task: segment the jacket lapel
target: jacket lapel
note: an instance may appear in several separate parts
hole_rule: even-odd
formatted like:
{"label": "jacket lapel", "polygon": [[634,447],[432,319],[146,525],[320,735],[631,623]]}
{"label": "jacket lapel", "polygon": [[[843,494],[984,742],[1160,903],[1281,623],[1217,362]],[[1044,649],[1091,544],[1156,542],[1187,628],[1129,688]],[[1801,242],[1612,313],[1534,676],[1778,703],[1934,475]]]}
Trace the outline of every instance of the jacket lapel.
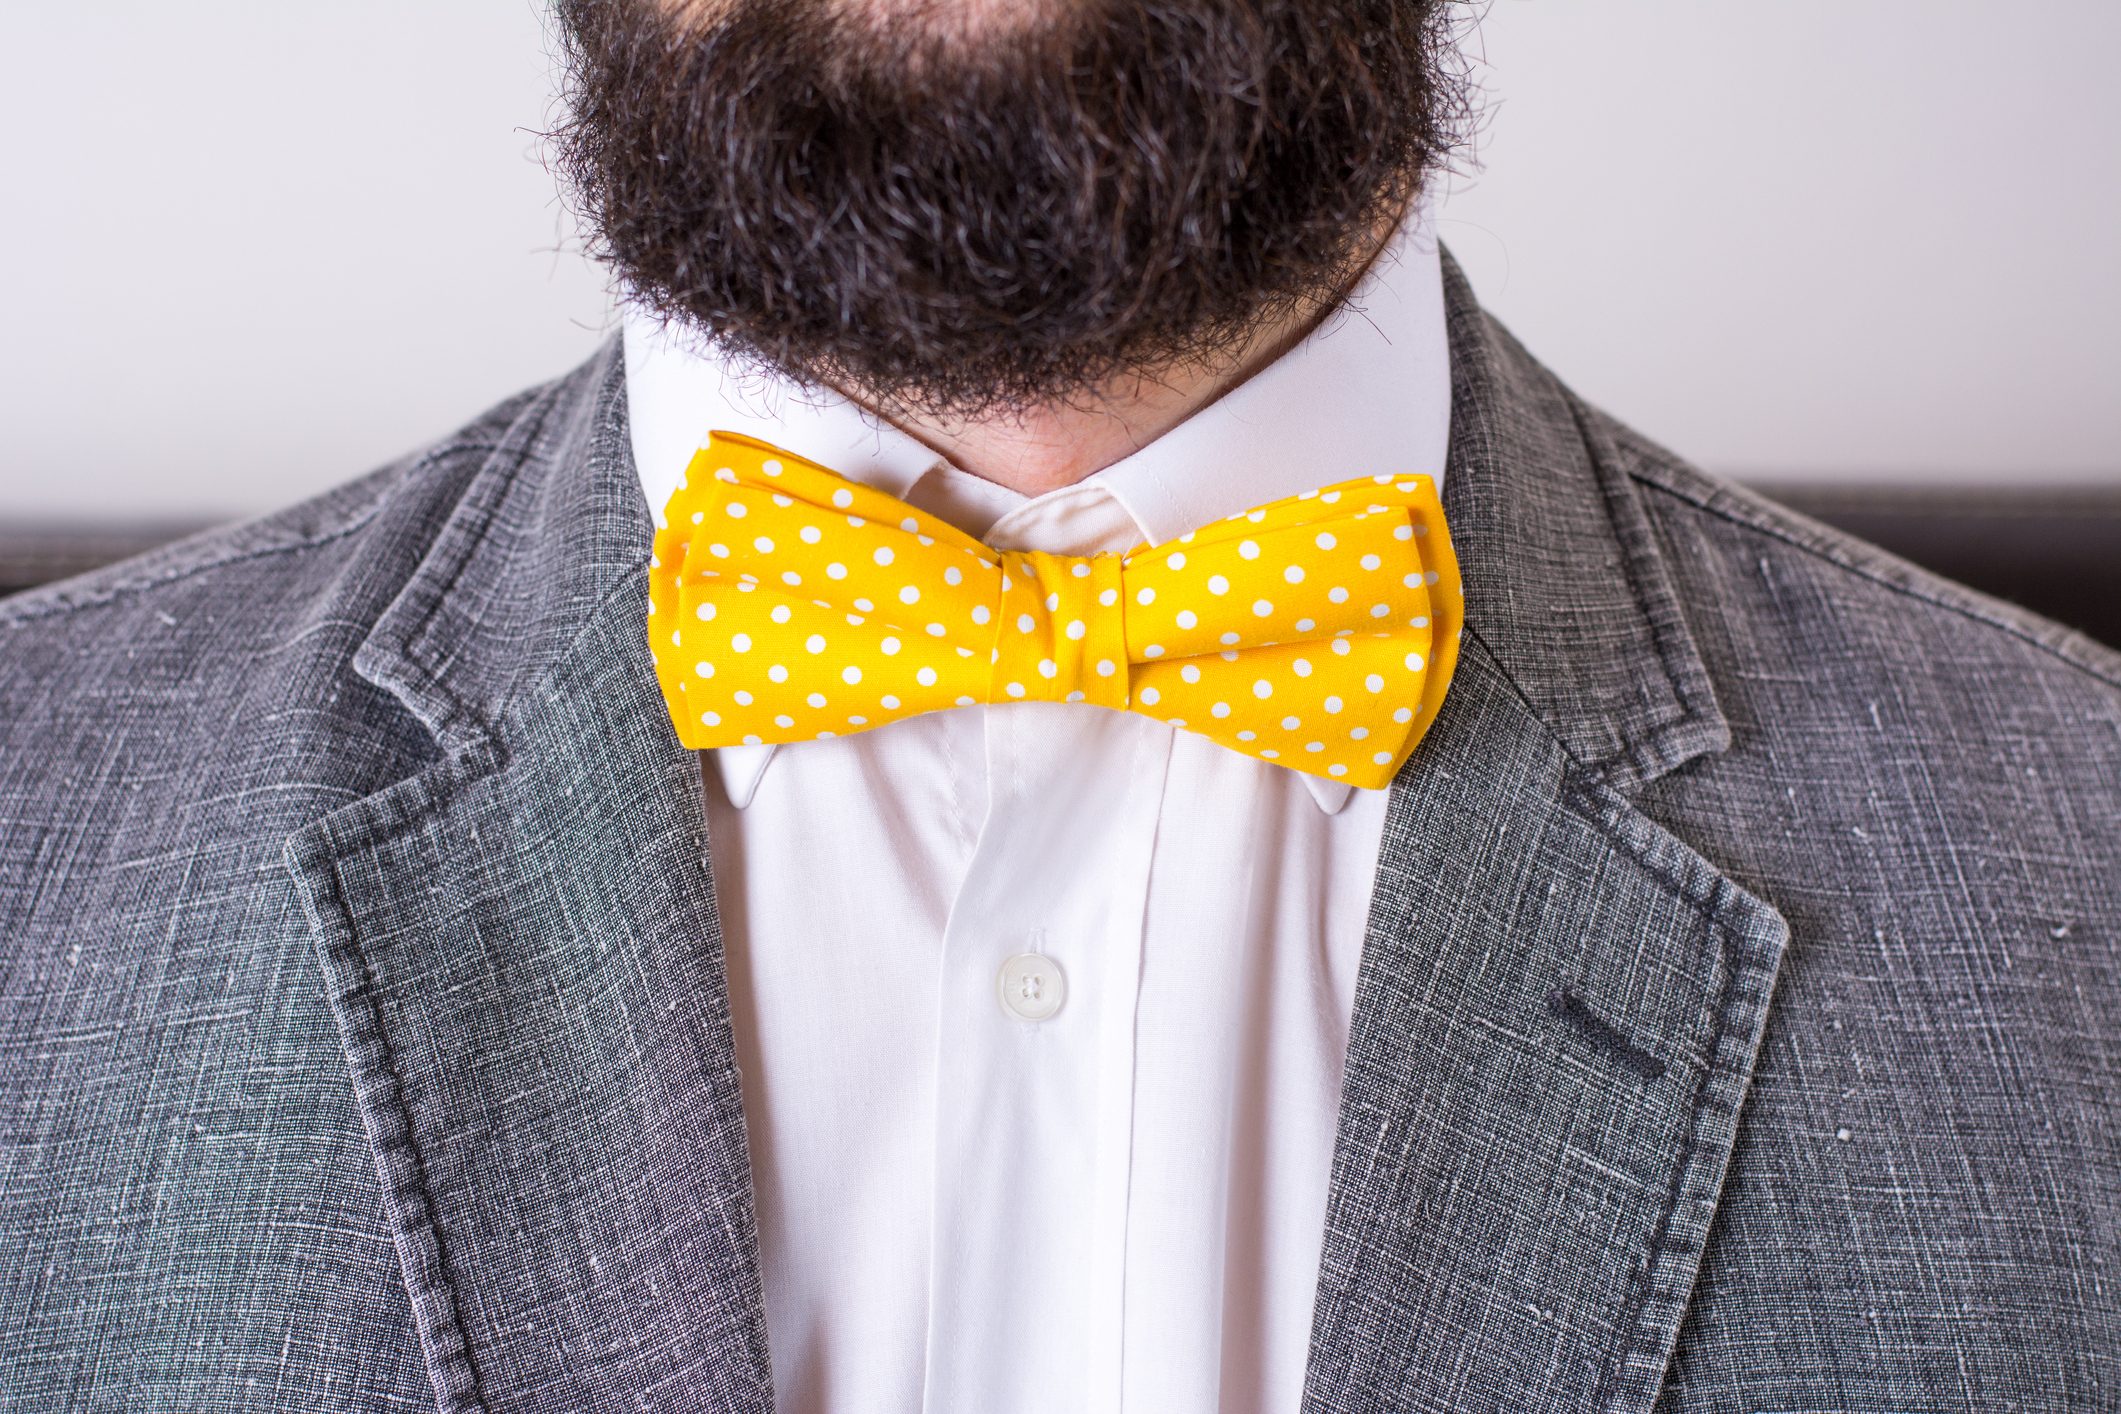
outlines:
{"label": "jacket lapel", "polygon": [[481,473],[463,489],[421,567],[369,635],[355,665],[426,721],[448,754],[428,770],[333,814],[289,841],[287,859],[305,895],[440,1409],[770,1410],[771,1396],[744,1132],[695,760],[672,736],[642,637],[648,520],[623,451],[625,420],[617,357],[608,355],[528,407]]}
{"label": "jacket lapel", "polygon": [[1648,1411],[1656,1396],[1705,1242],[1785,935],[1781,920],[1567,757],[1535,720],[1483,646],[1469,642],[1447,703],[1392,806],[1346,1066],[1306,1404],[1310,1411]]}
{"label": "jacket lapel", "polygon": [[[1306,1404],[1311,1411],[1649,1409],[1683,1315],[1732,1141],[1786,931],[1778,916],[1629,804],[1630,791],[1729,741],[1635,492],[1591,418],[1482,314],[1446,256],[1455,404],[1446,504],[1465,569],[1469,633],[1445,710],[1394,789],[1348,1054]],[[583,370],[525,402],[480,471],[455,488],[422,559],[354,661],[430,729],[441,755],[432,766],[301,831],[285,852],[311,919],[441,1408],[770,1410],[772,1402],[747,1156],[695,761],[671,733],[642,637],[649,522],[628,451],[617,342]]]}
{"label": "jacket lapel", "polygon": [[1729,741],[1635,489],[1593,418],[1477,308],[1457,266],[1445,258],[1455,400],[1445,503],[1465,574],[1468,629],[1459,668],[1437,723],[1394,787],[1348,1052],[1306,1400],[1308,1411],[1648,1411],[1657,1397],[1702,1255],[1788,931],[1780,916],[1630,804],[1629,791]]}

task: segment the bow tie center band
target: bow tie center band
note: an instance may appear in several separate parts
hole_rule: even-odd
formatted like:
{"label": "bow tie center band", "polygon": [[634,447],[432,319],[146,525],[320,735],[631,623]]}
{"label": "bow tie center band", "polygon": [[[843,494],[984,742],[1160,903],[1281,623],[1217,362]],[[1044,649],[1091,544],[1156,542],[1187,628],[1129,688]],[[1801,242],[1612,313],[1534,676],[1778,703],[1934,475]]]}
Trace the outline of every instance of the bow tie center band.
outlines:
{"label": "bow tie center band", "polygon": [[1458,570],[1434,486],[1429,476],[1363,476],[1269,503],[1152,546],[1087,556],[997,550],[904,502],[760,440],[715,430],[669,499],[652,550],[648,631],[658,679],[680,741],[689,748],[806,741],[867,730],[925,712],[1008,701],[1062,702],[1139,713],[1264,761],[1371,789],[1386,786],[1433,720],[1454,667],[1462,612]]}

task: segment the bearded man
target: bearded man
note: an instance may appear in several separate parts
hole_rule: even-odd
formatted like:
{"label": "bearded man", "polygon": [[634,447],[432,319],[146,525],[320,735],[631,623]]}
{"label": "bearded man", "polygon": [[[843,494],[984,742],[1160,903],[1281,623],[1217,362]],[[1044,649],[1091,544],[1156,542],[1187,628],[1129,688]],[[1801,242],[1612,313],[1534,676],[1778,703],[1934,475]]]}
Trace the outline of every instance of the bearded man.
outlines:
{"label": "bearded man", "polygon": [[0,1089],[8,1145],[0,1199],[0,1391],[21,1408],[864,1411],[2067,1410],[2121,1403],[2121,901],[2121,660],[2065,629],[1916,570],[1692,468],[1576,397],[1484,313],[1432,230],[1432,191],[1469,127],[1452,8],[1429,0],[562,0],[570,108],[552,151],[625,295],[624,331],[582,368],[500,405],[441,442],[315,500],[0,604]]}

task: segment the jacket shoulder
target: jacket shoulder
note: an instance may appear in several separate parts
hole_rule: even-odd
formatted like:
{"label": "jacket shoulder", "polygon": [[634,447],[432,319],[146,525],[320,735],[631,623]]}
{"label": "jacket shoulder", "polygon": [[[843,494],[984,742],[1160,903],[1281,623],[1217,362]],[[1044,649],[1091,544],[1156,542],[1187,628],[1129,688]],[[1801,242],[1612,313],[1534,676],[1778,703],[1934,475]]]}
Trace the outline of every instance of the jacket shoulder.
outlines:
{"label": "jacket shoulder", "polygon": [[[160,603],[184,599],[198,579],[222,570],[268,582],[287,569],[287,561],[353,560],[364,552],[363,531],[396,532],[406,519],[417,519],[421,501],[445,501],[457,467],[480,462],[501,448],[509,426],[541,390],[533,388],[510,397],[438,441],[293,505],[234,523],[211,527],[115,562],[0,599],[0,655],[40,634],[66,634],[68,617],[113,607],[152,615]],[[254,612],[275,607],[270,594],[253,597],[242,606]]]}
{"label": "jacket shoulder", "polygon": [[[278,511],[193,535],[118,562],[0,600],[0,796],[77,809],[127,787],[127,780],[167,772],[204,791],[205,761],[242,759],[267,775],[324,752],[348,770],[353,761],[383,762],[427,751],[426,734],[383,692],[356,673],[353,660],[364,639],[436,543],[473,481],[498,458],[529,458],[540,406],[564,396],[567,377],[506,399],[450,435],[374,471]],[[126,770],[109,769],[116,743]]]}
{"label": "jacket shoulder", "polygon": [[1677,550],[1682,576],[1756,580],[1789,614],[1756,616],[1745,625],[1758,651],[1797,646],[1781,640],[1808,619],[1842,617],[1862,621],[1876,643],[1903,666],[1984,676],[2001,666],[2040,675],[2061,692],[2121,704],[2121,652],[2037,613],[1953,581],[1734,482],[1712,475],[1606,412],[1585,409],[1619,454],[1621,467],[1647,495],[1652,518]]}

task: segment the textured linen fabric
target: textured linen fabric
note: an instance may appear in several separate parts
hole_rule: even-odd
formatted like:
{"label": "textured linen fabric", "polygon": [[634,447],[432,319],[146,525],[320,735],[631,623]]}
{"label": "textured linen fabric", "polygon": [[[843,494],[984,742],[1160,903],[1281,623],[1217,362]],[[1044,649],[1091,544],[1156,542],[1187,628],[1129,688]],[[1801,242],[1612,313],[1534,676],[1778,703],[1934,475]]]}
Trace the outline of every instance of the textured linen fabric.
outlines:
{"label": "textured linen fabric", "polygon": [[[1466,575],[1466,647],[1435,729],[1392,788],[1353,1012],[1303,1408],[1309,1411],[2091,1410],[2121,1404],[2120,1008],[2121,658],[2062,628],[1945,582],[1696,471],[1574,398],[1485,315],[1447,263],[1454,413],[1444,501]],[[0,603],[0,1395],[9,1409],[769,1410],[770,1367],[721,935],[695,760],[673,738],[641,636],[650,519],[627,442],[623,361],[616,340],[581,370],[502,406],[438,446],[309,503]]]}
{"label": "textured linen fabric", "polygon": [[[1345,1046],[1387,799],[1325,773],[1300,775],[1145,716],[1007,698],[782,747],[736,743],[707,752],[706,800],[743,1081],[776,1395],[791,1414],[839,1408],[848,1389],[887,1410],[1292,1410],[1302,1397]],[[703,434],[732,427],[849,471],[814,553],[795,530],[753,526],[781,508],[754,496],[741,516],[681,505],[656,542],[700,530],[712,565],[726,525],[763,535],[808,585],[839,586],[822,555],[833,520],[857,514],[896,574],[969,534],[1001,554],[1111,555],[1192,535],[1185,565],[1139,568],[1128,609],[1182,647],[1176,586],[1237,576],[1247,534],[1210,567],[1197,528],[1315,488],[1319,477],[1380,465],[1442,472],[1450,409],[1441,266],[1431,231],[1407,221],[1350,293],[1351,305],[1201,411],[1078,484],[1033,497],[978,479],[839,395],[742,370],[631,325],[627,416],[649,506],[662,507]],[[717,711],[764,706],[780,659],[840,637],[840,622],[735,625],[739,603],[704,624],[676,618],[767,656],[748,675],[726,658],[705,683]],[[1003,1009],[997,974],[1026,953],[1059,970],[1065,1003],[1035,1025]],[[899,659],[917,659],[953,585],[929,578]],[[1421,553],[1377,522],[1380,547],[1355,551],[1355,576],[1385,575],[1384,557]],[[1052,613],[1023,592],[1000,626],[1017,637]],[[1395,698],[1380,727],[1407,732],[1415,705]],[[1401,650],[1385,661],[1402,687],[1414,672]],[[989,650],[958,664],[984,680]],[[669,585],[651,559],[651,606]]]}

